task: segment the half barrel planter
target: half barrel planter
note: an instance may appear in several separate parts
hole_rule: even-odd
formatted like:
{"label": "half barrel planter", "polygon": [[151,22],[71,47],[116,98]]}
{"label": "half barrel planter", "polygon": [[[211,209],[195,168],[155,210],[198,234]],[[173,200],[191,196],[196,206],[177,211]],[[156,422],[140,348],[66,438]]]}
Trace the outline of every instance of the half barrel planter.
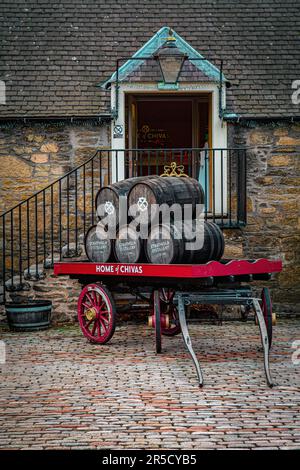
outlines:
{"label": "half barrel planter", "polygon": [[20,303],[13,302],[7,303],[5,306],[9,328],[14,331],[35,331],[47,329],[50,325],[52,308],[52,302],[47,300],[33,300]]}

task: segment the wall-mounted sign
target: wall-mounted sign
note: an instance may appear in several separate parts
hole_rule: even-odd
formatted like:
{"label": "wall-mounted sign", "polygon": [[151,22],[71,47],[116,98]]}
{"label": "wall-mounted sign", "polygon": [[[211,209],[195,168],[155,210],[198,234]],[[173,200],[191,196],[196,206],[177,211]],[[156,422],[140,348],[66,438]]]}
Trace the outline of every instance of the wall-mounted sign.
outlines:
{"label": "wall-mounted sign", "polygon": [[113,138],[123,138],[123,126],[121,125],[115,125],[113,131]]}

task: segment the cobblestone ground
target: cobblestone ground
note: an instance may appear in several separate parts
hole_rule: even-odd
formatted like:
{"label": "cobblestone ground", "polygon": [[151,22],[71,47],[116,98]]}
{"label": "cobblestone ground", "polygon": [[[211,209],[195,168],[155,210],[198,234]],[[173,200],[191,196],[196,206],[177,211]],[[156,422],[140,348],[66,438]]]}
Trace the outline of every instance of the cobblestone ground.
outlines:
{"label": "cobblestone ground", "polygon": [[270,390],[265,383],[258,327],[254,323],[230,322],[221,326],[198,324],[190,327],[194,346],[203,368],[205,383],[203,390],[197,387],[194,368],[180,337],[164,338],[164,355],[154,354],[154,332],[142,325],[126,325],[119,327],[109,345],[97,346],[87,343],[77,327],[52,328],[46,332],[14,334],[2,330],[1,335],[7,345],[7,363],[1,366],[0,417],[0,448],[25,449],[29,448],[58,449],[62,448],[165,449],[258,448],[300,448],[299,411],[299,366],[292,364],[292,342],[300,339],[300,320],[281,320],[275,328],[274,341],[271,356],[271,370],[277,386]]}

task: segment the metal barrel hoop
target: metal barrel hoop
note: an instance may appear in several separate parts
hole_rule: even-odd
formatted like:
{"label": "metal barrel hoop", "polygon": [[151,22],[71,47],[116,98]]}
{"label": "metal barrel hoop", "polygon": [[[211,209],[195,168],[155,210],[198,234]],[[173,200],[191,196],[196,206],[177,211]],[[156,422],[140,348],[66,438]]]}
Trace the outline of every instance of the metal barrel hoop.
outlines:
{"label": "metal barrel hoop", "polygon": [[153,302],[154,310],[155,328],[155,332],[156,352],[158,354],[162,352],[161,335],[161,316],[160,305],[159,290],[155,290],[153,293]]}

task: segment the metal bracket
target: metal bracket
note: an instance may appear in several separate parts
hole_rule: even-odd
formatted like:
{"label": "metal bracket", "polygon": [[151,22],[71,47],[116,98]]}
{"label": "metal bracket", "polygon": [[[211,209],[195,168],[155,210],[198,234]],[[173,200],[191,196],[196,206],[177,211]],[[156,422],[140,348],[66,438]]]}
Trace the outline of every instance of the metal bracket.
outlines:
{"label": "metal bracket", "polygon": [[203,385],[203,378],[201,370],[200,365],[195,354],[193,350],[192,345],[187,326],[185,311],[184,299],[182,295],[178,294],[177,298],[178,302],[178,306],[179,320],[182,334],[185,345],[195,365],[199,383],[199,385],[202,389]]}
{"label": "metal bracket", "polygon": [[177,294],[175,300],[177,303],[179,318],[183,339],[186,347],[195,365],[200,387],[203,387],[203,379],[201,369],[198,361],[193,349],[187,326],[185,311],[185,306],[192,302],[193,303],[202,303],[226,305],[243,305],[249,308],[254,308],[255,313],[258,321],[264,354],[264,366],[268,387],[274,387],[269,368],[269,341],[264,317],[258,299],[251,297],[250,298],[251,290],[247,288],[231,290],[208,291],[200,293],[193,293],[185,292]]}
{"label": "metal bracket", "polygon": [[261,339],[262,344],[264,353],[264,364],[265,372],[267,380],[267,383],[269,387],[273,387],[273,383],[271,377],[269,367],[269,343],[267,331],[264,317],[259,303],[258,299],[253,298],[253,305],[257,318],[260,331]]}

